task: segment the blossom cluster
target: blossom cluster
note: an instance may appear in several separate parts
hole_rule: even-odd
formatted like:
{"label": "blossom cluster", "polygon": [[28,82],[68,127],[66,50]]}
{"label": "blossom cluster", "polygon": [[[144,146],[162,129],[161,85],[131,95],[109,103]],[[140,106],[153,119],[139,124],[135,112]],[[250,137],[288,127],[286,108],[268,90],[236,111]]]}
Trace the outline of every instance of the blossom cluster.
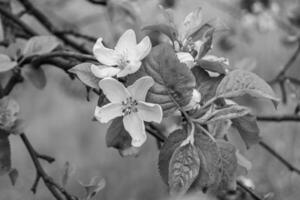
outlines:
{"label": "blossom cluster", "polygon": [[145,101],[148,90],[154,85],[154,81],[152,77],[148,76],[141,77],[132,84],[126,88],[123,84],[114,77],[120,78],[137,72],[141,66],[143,59],[150,53],[152,45],[148,36],[144,37],[141,42],[137,44],[135,32],[133,30],[129,29],[121,36],[114,49],[106,48],[103,44],[103,39],[99,38],[94,46],[93,51],[94,55],[102,65],[92,65],[91,68],[92,73],[97,77],[101,79],[99,86],[106,97],[111,102],[101,107],[97,106],[95,110],[95,116],[98,121],[102,123],[106,123],[117,117],[123,116],[123,122],[125,130],[129,133],[132,139],[131,145],[139,148],[146,140],[146,134],[144,122],[153,122],[160,123],[162,119],[163,115],[162,109],[160,105],[151,103]]}

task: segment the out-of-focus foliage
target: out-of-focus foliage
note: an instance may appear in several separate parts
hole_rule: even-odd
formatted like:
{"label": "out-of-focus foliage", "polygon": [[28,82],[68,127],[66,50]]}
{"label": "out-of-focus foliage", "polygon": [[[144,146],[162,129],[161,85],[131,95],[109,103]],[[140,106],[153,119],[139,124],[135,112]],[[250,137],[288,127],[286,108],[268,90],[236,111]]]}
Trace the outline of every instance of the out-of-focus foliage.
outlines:
{"label": "out-of-focus foliage", "polygon": [[[96,175],[106,178],[107,182],[105,188],[97,194],[96,199],[157,199],[166,197],[166,187],[161,181],[157,171],[157,162],[158,154],[154,140],[150,139],[140,153],[138,158],[120,158],[117,152],[106,148],[105,139],[106,126],[100,126],[91,122],[94,107],[96,100],[93,95],[90,104],[85,103],[84,88],[78,81],[70,82],[67,77],[55,69],[42,67],[49,75],[47,87],[42,91],[35,90],[26,84],[19,86],[13,94],[22,107],[22,116],[26,116],[28,126],[27,130],[37,148],[56,157],[58,161],[48,171],[56,177],[61,177],[64,172],[63,165],[67,161],[76,166],[76,175],[69,178],[67,186],[70,190],[83,194],[82,189],[74,176],[91,177]],[[175,21],[179,21],[196,6],[202,6],[207,20],[215,20],[215,16],[220,16],[227,24],[234,26],[232,31],[217,30],[214,35],[215,39],[221,43],[215,42],[212,54],[231,58],[229,63],[239,65],[243,58],[256,58],[257,67],[254,72],[262,75],[266,80],[271,79],[280,69],[293,50],[282,46],[281,38],[286,36],[285,30],[279,30],[260,33],[262,27],[274,28],[273,18],[265,27],[265,21],[270,19],[270,13],[251,16],[251,20],[258,20],[249,27],[249,23],[239,24],[244,21],[231,16],[225,6],[218,7],[220,2],[214,1],[210,2],[189,0],[187,1],[175,1]],[[98,35],[108,38],[106,42],[110,45],[115,44],[115,40],[126,28],[133,28],[137,30],[140,24],[152,24],[162,21],[161,12],[156,6],[156,1],[121,1],[109,1],[109,12],[100,7],[94,6],[84,1],[49,1],[35,1],[47,13],[50,19],[62,25],[68,24],[86,33]],[[274,192],[276,199],[295,199],[300,195],[297,187],[300,178],[290,173],[273,158],[257,146],[250,151],[246,153],[242,150],[253,163],[253,168],[249,175],[254,181],[257,190],[262,193]],[[35,174],[22,144],[16,139],[11,140],[14,147],[12,160],[13,166],[19,169],[21,173],[15,188],[10,187],[8,178],[1,177],[0,184],[1,198],[8,199],[30,199],[34,198],[28,189],[28,182],[32,182],[34,178],[30,174]],[[299,165],[299,149],[297,133],[299,129],[298,124],[263,124],[261,128],[262,136],[287,158]],[[258,104],[256,100],[241,101],[241,102],[246,105],[251,105],[259,113],[274,112],[273,108],[266,103]],[[231,131],[236,144],[245,148],[242,139],[251,143],[258,138],[247,138],[238,135],[237,131]],[[292,110],[299,100],[289,98],[290,106],[279,106],[277,113],[284,113]],[[248,92],[253,95],[274,98],[267,87],[263,87],[263,94],[255,92]],[[43,80],[37,80],[31,76],[27,76],[38,89],[45,86]],[[45,189],[40,187],[37,196],[42,199],[50,198]],[[250,127],[256,137],[256,123],[244,125]],[[253,8],[243,4],[246,14],[251,14]],[[164,36],[151,33],[152,37],[161,40],[167,40]],[[40,26],[27,16],[23,17],[37,28]],[[102,189],[102,184],[95,183],[90,184],[95,187],[91,190]],[[243,128],[241,121],[233,122],[237,129]],[[237,163],[223,153],[224,160],[229,160],[233,163]],[[296,69],[290,73],[296,77],[300,72]],[[240,3],[233,5],[234,9],[240,10]],[[221,144],[229,153],[231,148]],[[291,17],[293,25],[298,21]],[[87,190],[87,198],[93,193]],[[95,86],[94,83],[88,82],[89,86]],[[200,88],[207,91],[213,88]],[[220,95],[220,89],[214,88]],[[208,151],[203,148],[198,151]],[[218,83],[220,80],[212,79]],[[5,57],[4,61],[9,62]],[[18,5],[13,5],[18,9]],[[4,48],[3,53],[7,53]],[[11,66],[7,71],[15,66]]]}

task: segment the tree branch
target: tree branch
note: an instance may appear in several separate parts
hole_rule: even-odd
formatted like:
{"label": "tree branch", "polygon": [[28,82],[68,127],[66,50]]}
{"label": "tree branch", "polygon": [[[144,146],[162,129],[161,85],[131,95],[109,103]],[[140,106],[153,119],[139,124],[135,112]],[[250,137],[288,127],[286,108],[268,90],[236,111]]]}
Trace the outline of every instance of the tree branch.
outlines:
{"label": "tree branch", "polygon": [[254,200],[263,200],[263,198],[258,195],[251,189],[244,185],[241,181],[237,181],[237,185],[247,192],[248,193],[249,193]]}
{"label": "tree branch", "polygon": [[2,15],[10,20],[21,28],[22,28],[23,31],[30,36],[33,36],[38,35],[37,33],[21,20],[16,16],[11,13],[0,7],[0,12]]}
{"label": "tree branch", "polygon": [[298,57],[300,53],[300,39],[298,39],[298,45],[296,51],[294,53],[287,62],[284,66],[283,68],[276,77],[276,78],[271,81],[270,80],[270,84],[273,84],[277,82],[281,82],[284,78],[286,74],[290,67],[291,67]]}
{"label": "tree branch", "polygon": [[52,194],[57,200],[64,200],[63,196],[68,200],[76,200],[77,198],[71,195],[63,188],[59,185],[50,177],[47,174],[43,168],[39,161],[39,154],[35,151],[33,147],[24,133],[23,133],[21,134],[20,135],[21,139],[28,151],[34,164],[37,174],[36,178],[33,185],[31,189],[34,193],[36,190],[37,186],[40,179],[42,179],[46,186]]}
{"label": "tree branch", "polygon": [[54,35],[59,38],[67,44],[65,45],[68,45],[80,52],[85,53],[92,53],[82,45],[79,44],[69,38],[64,34],[62,34],[61,30],[60,30],[50,22],[46,16],[39,10],[28,0],[19,0],[19,1],[29,13],[35,17],[46,29]]}
{"label": "tree branch", "polygon": [[61,31],[61,34],[71,35],[79,38],[82,38],[91,42],[94,43],[96,42],[97,38],[92,36],[87,35],[77,32],[73,30],[70,30],[66,31]]}
{"label": "tree branch", "polygon": [[262,147],[270,153],[276,158],[285,166],[292,172],[294,172],[298,174],[299,176],[300,174],[300,169],[299,169],[294,166],[288,161],[280,155],[273,149],[267,144],[263,141],[260,141],[259,143],[261,147]]}
{"label": "tree branch", "polygon": [[103,5],[103,6],[107,5],[107,0],[86,0],[89,2],[93,4]]}
{"label": "tree branch", "polygon": [[300,115],[268,115],[264,116],[257,116],[257,120],[259,121],[272,122],[299,122],[300,120]]}

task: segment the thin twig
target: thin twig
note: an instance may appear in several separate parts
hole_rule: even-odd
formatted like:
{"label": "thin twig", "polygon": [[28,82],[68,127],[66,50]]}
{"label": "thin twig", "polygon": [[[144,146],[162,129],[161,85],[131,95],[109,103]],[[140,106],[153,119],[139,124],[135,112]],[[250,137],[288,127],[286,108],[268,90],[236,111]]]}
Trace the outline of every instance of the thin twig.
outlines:
{"label": "thin twig", "polygon": [[28,0],[19,0],[19,1],[25,8],[28,12],[29,13],[35,17],[46,29],[54,35],[59,38],[67,44],[65,45],[68,45],[80,52],[85,53],[92,53],[82,45],[79,44],[69,38],[64,34],[61,33],[61,29],[60,31],[49,19]]}
{"label": "thin twig", "polygon": [[263,200],[263,198],[258,195],[251,189],[244,185],[241,181],[237,181],[237,185],[247,192],[248,193],[249,193],[254,200]]}
{"label": "thin twig", "polygon": [[273,122],[299,122],[300,120],[300,115],[268,115],[264,116],[258,116],[257,119],[258,121]]}
{"label": "thin twig", "polygon": [[286,74],[289,68],[291,67],[298,57],[300,53],[300,38],[298,41],[298,45],[296,50],[292,56],[290,58],[284,66],[283,68],[276,77],[276,78],[271,81],[270,80],[270,84],[273,84],[279,81],[279,82],[283,81],[280,79],[284,79],[284,77]]}
{"label": "thin twig", "polygon": [[40,179],[42,179],[46,186],[52,194],[57,200],[63,200],[65,199],[61,196],[63,195],[67,200],[73,200],[78,198],[74,197],[68,193],[65,189],[58,184],[50,177],[47,174],[43,168],[39,160],[39,154],[35,151],[33,147],[24,133],[23,132],[20,136],[22,140],[30,155],[35,167],[37,174],[37,176],[31,189],[32,191],[36,191],[36,188]]}
{"label": "thin twig", "polygon": [[30,36],[33,36],[38,35],[35,31],[26,24],[16,16],[11,13],[0,7],[0,13],[4,16],[9,19],[21,28],[22,28],[23,31]]}
{"label": "thin twig", "polygon": [[70,30],[66,31],[61,31],[61,34],[71,35],[79,38],[82,38],[89,41],[93,43],[96,42],[97,38],[92,36],[87,35],[77,32],[73,30]]}
{"label": "thin twig", "polygon": [[267,144],[265,142],[261,141],[259,143],[261,147],[262,147],[268,151],[270,153],[276,158],[292,172],[294,172],[300,175],[300,169],[299,169],[294,166],[288,161],[280,155],[273,149]]}
{"label": "thin twig", "polygon": [[107,0],[86,0],[91,3],[100,5],[104,6],[107,5]]}

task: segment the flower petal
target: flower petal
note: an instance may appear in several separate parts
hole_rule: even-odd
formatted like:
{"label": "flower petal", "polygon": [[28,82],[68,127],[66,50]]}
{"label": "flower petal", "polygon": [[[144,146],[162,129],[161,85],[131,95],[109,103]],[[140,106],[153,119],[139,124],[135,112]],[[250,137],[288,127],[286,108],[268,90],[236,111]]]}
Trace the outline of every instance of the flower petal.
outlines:
{"label": "flower petal", "polygon": [[95,76],[99,78],[103,78],[115,76],[119,71],[120,73],[120,69],[115,67],[110,67],[103,65],[96,65],[92,64],[91,67],[91,71]]}
{"label": "flower petal", "polygon": [[147,137],[146,135],[144,123],[142,119],[140,119],[139,115],[135,113],[133,113],[123,117],[123,121],[124,127],[128,132],[130,135],[132,139],[131,145],[135,147],[140,147],[146,141]]}
{"label": "flower petal", "polygon": [[117,53],[112,49],[111,49],[104,47],[103,42],[102,44],[103,38],[99,38],[96,42],[93,48],[93,51],[94,55],[99,62],[105,65],[111,66],[116,65],[117,65],[120,58],[119,54]]}
{"label": "flower petal", "polygon": [[144,76],[135,81],[133,84],[128,87],[127,88],[130,93],[134,99],[138,100],[139,101],[145,101],[145,99],[149,89],[154,85],[154,81],[152,77],[148,76]]}
{"label": "flower petal", "polygon": [[140,62],[142,61],[134,61],[130,63],[127,66],[117,74],[117,77],[124,77],[128,75],[128,74],[132,74],[138,71],[142,63]]}
{"label": "flower petal", "polygon": [[136,52],[137,58],[138,60],[142,60],[150,53],[152,46],[150,39],[147,35],[146,37],[144,37],[142,41],[138,44],[136,50],[137,48],[137,54]]}
{"label": "flower petal", "polygon": [[140,101],[139,101],[137,106],[138,110],[138,114],[143,121],[149,122],[153,122],[160,123],[162,119],[163,115],[162,109],[160,105],[156,104],[148,103]]}
{"label": "flower petal", "polygon": [[189,68],[191,69],[192,68],[194,63],[194,59],[192,55],[190,53],[184,52],[180,52],[176,53],[177,57],[181,63],[185,63],[188,67]]}
{"label": "flower petal", "polygon": [[135,50],[137,42],[136,41],[136,37],[135,33],[131,28],[124,33],[122,35],[119,39],[115,47],[115,51],[116,50],[119,52],[123,52],[125,50],[127,51],[133,49],[131,50]]}
{"label": "flower petal", "polygon": [[113,103],[120,103],[125,100],[126,100],[126,98],[130,96],[129,92],[128,91],[124,86],[124,85],[117,80],[112,78],[104,78],[106,79],[102,79],[99,83],[99,87],[100,87],[107,98],[107,99]]}
{"label": "flower petal", "polygon": [[98,106],[96,107],[94,115],[98,121],[102,123],[106,123],[113,119],[117,117],[122,116],[122,104],[120,103],[109,103],[101,107]]}

